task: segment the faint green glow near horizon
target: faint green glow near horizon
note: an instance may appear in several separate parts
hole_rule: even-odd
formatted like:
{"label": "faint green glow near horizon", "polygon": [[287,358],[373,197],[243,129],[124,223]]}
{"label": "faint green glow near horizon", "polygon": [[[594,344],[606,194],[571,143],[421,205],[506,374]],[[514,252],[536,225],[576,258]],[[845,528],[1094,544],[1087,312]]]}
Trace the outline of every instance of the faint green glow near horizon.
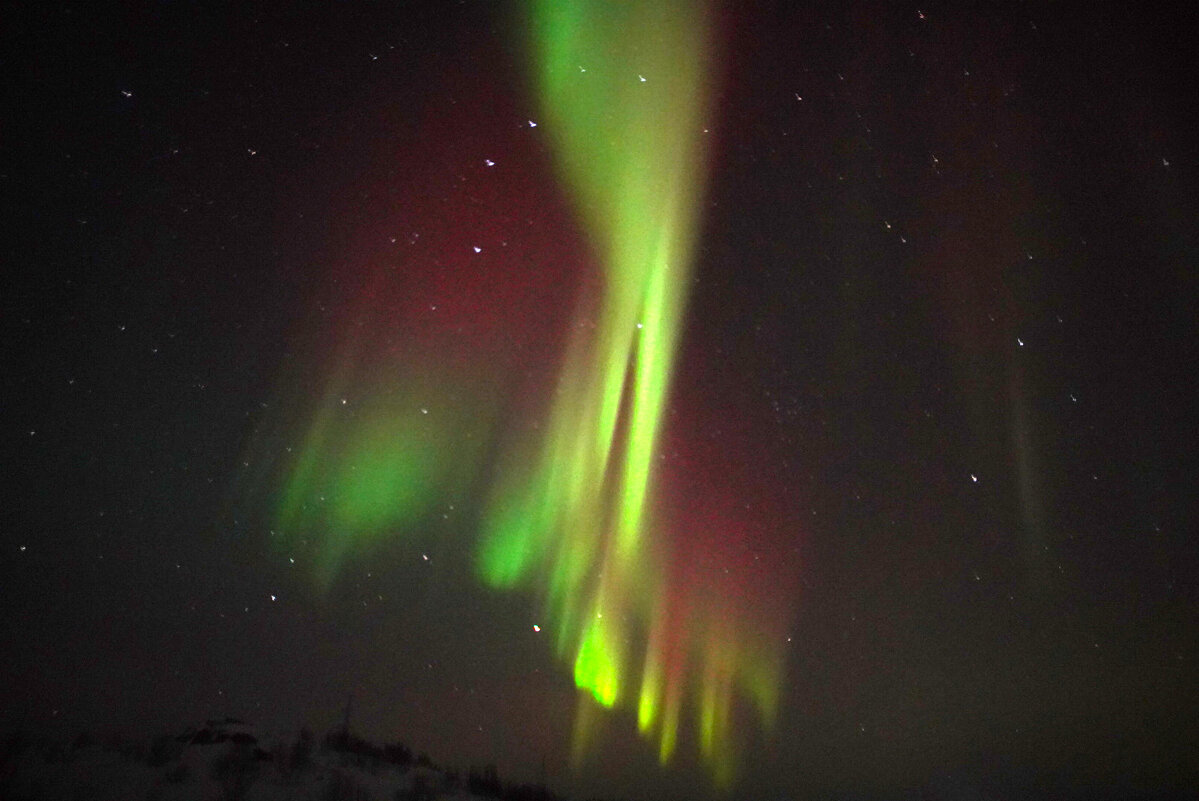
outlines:
{"label": "faint green glow near horizon", "polygon": [[274,519],[281,547],[292,549],[307,544],[317,587],[328,591],[349,552],[386,537],[422,537],[444,497],[463,492],[474,474],[484,439],[477,432],[488,429],[492,411],[471,400],[453,402],[452,397],[471,398],[471,393],[449,392],[449,379],[432,380],[427,368],[422,382],[405,387],[398,379],[377,374],[375,365],[357,364],[349,350],[340,355],[335,371],[286,472]]}

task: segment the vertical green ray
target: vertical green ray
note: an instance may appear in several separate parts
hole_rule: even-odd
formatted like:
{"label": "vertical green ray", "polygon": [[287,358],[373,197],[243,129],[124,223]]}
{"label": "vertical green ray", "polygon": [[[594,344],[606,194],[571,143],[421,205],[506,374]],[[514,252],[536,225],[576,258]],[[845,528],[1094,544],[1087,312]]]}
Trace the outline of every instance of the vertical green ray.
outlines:
{"label": "vertical green ray", "polygon": [[[661,597],[670,591],[654,544],[656,527],[655,464],[685,312],[705,169],[704,116],[708,93],[705,67],[709,60],[706,4],[692,0],[537,0],[530,4],[529,23],[532,62],[544,131],[551,139],[557,176],[577,210],[591,253],[603,272],[602,292],[570,331],[557,387],[540,439],[520,444],[517,456],[504,464],[483,523],[477,566],[481,579],[495,587],[527,586],[541,593],[560,657],[572,661],[575,684],[601,709],[627,701],[635,707],[639,731],[656,742],[663,763],[674,753],[686,697],[693,692],[701,749],[719,785],[731,781],[732,698],[735,691],[747,692],[759,708],[773,705],[767,671],[735,664],[755,654],[736,644],[742,633],[720,625],[707,600],[685,613],[661,614]],[[649,628],[641,666],[628,664],[636,652],[630,636]],[[585,713],[576,722],[576,755],[590,737]],[[713,648],[713,630],[731,641]],[[698,687],[686,683],[694,667]]]}

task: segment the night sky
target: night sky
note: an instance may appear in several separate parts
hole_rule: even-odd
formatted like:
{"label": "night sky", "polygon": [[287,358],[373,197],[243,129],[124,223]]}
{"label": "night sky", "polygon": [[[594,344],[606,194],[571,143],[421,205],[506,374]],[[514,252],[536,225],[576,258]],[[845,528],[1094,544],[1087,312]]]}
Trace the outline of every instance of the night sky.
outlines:
{"label": "night sky", "polygon": [[610,798],[993,798],[1170,796],[1199,788],[1195,714],[1199,712],[1197,198],[1192,23],[1123,7],[1068,16],[1060,7],[981,12],[933,6],[730,3],[702,14],[697,3],[375,3],[290,11],[187,4],[32,4],[3,21],[7,73],[3,144],[4,499],[0,535],[0,727],[54,732],[175,730],[232,714],[274,731],[335,726],[352,697],[352,727],[373,741],[401,740],[445,765],[496,764],[501,775]]}

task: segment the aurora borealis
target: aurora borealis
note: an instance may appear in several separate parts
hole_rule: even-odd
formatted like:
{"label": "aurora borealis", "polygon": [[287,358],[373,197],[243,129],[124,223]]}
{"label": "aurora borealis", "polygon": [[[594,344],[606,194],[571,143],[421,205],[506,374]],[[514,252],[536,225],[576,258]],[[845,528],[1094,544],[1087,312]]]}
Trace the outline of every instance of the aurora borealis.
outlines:
{"label": "aurora borealis", "polygon": [[573,661],[574,681],[603,707],[633,702],[640,731],[656,739],[663,763],[672,757],[685,701],[695,707],[702,750],[722,786],[732,782],[731,706],[734,691],[749,692],[765,722],[774,717],[780,668],[779,645],[752,641],[766,638],[717,594],[711,610],[671,586],[680,576],[659,563],[686,559],[675,542],[654,548],[668,522],[658,515],[656,462],[690,279],[693,242],[705,177],[704,117],[712,55],[703,6],[690,3],[542,3],[533,11],[537,80],[562,182],[570,189],[604,276],[592,314],[596,324],[573,330],[542,442],[534,445],[527,475],[517,463],[509,467],[487,515],[480,555],[480,575],[494,587],[532,585],[544,599],[559,655]]}
{"label": "aurora borealis", "polygon": [[[476,567],[480,580],[494,589],[525,589],[542,605],[546,634],[581,692],[573,745],[576,764],[589,757],[588,704],[635,709],[637,726],[665,765],[675,753],[681,725],[695,725],[695,740],[719,787],[734,780],[737,748],[734,715],[751,715],[768,727],[776,716],[785,618],[745,604],[743,588],[719,581],[703,537],[679,531],[659,496],[670,472],[662,468],[663,428],[692,274],[693,249],[705,185],[708,96],[716,55],[705,9],[692,3],[543,2],[529,10],[525,39],[542,121],[549,137],[559,185],[579,219],[585,250],[600,270],[596,287],[577,281],[576,311],[563,335],[559,370],[542,398],[544,418],[526,438],[503,436],[494,412],[457,379],[426,364],[417,374],[436,411],[420,406],[421,391],[379,378],[397,370],[393,354],[377,359],[365,352],[357,331],[343,338],[302,446],[288,462],[276,529],[286,537],[319,537],[318,582],[328,587],[347,548],[380,536],[414,536],[438,498],[473,480],[491,483],[478,524]],[[719,525],[715,540],[743,541],[740,520],[689,520],[687,525]],[[347,390],[356,397],[352,422],[344,419]],[[369,279],[364,296],[375,306],[378,279]],[[376,309],[371,326],[387,325]]]}
{"label": "aurora borealis", "polygon": [[[1199,549],[1195,549],[1196,178],[1190,29],[1125,9],[596,0],[388,1],[359,4],[21,4],[5,16],[12,76],[0,182],[6,231],[5,499],[0,522],[0,797],[31,795],[5,783],[24,737],[63,745],[45,752],[79,766],[75,742],[130,735],[126,756],[143,766],[150,744],[228,715],[248,721],[270,747],[348,727],[373,744],[403,744],[462,779],[493,764],[506,787],[545,785],[559,801],[829,801],[1194,798],[1199,762],[1189,737],[1199,699]],[[154,793],[204,787],[201,775]]]}

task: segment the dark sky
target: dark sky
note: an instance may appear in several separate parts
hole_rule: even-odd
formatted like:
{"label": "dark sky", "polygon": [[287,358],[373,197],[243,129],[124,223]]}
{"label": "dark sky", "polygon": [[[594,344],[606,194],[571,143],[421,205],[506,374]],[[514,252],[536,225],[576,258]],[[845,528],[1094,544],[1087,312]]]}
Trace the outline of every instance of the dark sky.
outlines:
{"label": "dark sky", "polygon": [[[778,722],[765,733],[744,717],[738,798],[1166,796],[1199,787],[1193,739],[1199,700],[1196,411],[1196,141],[1190,22],[1126,8],[1075,15],[1033,5],[1003,12],[856,3],[852,11],[732,3],[718,15],[708,184],[664,444],[699,496],[710,486],[754,520],[756,543],[780,564],[755,597],[781,625]],[[281,543],[273,511],[315,410],[337,390],[368,404],[372,385],[333,376],[347,347],[381,365],[398,352],[397,392],[451,380],[497,396],[499,429],[535,418],[594,269],[539,117],[516,13],[500,3],[391,3],[282,11],[167,3],[103,10],[94,5],[33,4],[3,21],[8,78],[2,140],[5,503],[0,531],[0,725],[55,729],[175,730],[226,713],[275,729],[332,726],[352,694],[354,727],[374,740],[400,739],[448,764],[495,762],[503,776],[546,776],[560,790],[642,798],[704,797],[711,789],[686,740],[671,768],[660,769],[626,708],[597,722],[599,754],[573,775],[567,763],[577,701],[571,670],[534,631],[535,598],[483,589],[470,566],[486,481],[443,485],[427,527],[400,540],[355,541],[323,584],[312,579],[317,548],[303,538]],[[721,542],[682,534],[675,545],[717,559]],[[474,242],[487,242],[476,274],[462,260]],[[450,324],[411,311],[443,302]]]}

